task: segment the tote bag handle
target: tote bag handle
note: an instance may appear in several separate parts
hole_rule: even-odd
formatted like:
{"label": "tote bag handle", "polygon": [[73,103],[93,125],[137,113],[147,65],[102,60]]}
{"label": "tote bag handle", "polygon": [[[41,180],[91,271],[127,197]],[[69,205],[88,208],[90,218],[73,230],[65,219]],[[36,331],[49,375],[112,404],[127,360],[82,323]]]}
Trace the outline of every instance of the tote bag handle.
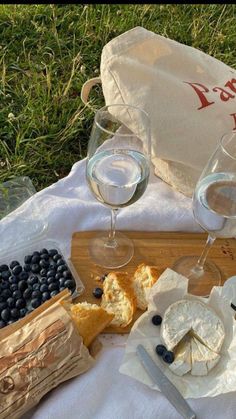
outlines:
{"label": "tote bag handle", "polygon": [[92,108],[89,104],[89,95],[92,88],[94,86],[102,83],[100,77],[96,77],[88,80],[83,84],[81,91],[81,99],[84,104],[85,105]]}

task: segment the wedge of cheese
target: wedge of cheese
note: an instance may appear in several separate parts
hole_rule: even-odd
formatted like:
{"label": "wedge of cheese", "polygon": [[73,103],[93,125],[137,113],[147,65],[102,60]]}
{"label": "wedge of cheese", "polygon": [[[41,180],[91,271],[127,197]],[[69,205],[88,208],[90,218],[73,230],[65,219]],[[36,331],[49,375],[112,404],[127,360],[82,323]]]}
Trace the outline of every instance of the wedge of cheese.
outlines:
{"label": "wedge of cheese", "polygon": [[168,350],[173,350],[187,333],[191,332],[198,340],[211,350],[218,353],[222,346],[225,336],[225,331],[223,323],[214,311],[210,307],[198,300],[179,300],[168,307],[164,314],[161,327],[161,336]]}
{"label": "wedge of cheese", "polygon": [[220,358],[220,355],[208,348],[204,345],[197,339],[193,336],[191,339],[191,359],[192,363],[191,370],[191,375],[199,376],[203,376],[208,374],[208,373],[218,362]]}
{"label": "wedge of cheese", "polygon": [[191,370],[192,366],[191,347],[191,337],[187,335],[186,335],[177,346],[175,350],[175,358],[173,362],[169,366],[172,372],[179,376],[182,376]]}

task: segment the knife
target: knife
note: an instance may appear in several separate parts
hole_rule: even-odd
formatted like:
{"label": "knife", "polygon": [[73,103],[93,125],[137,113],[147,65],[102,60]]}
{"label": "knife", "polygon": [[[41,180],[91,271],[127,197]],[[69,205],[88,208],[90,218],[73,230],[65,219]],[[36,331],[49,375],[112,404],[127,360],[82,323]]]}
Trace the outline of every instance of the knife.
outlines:
{"label": "knife", "polygon": [[138,357],[142,364],[154,383],[158,385],[158,386],[162,392],[169,401],[184,418],[189,419],[196,419],[196,414],[192,410],[189,405],[177,389],[169,380],[152,359],[146,350],[143,345],[139,344],[136,349],[136,354],[137,352]]}

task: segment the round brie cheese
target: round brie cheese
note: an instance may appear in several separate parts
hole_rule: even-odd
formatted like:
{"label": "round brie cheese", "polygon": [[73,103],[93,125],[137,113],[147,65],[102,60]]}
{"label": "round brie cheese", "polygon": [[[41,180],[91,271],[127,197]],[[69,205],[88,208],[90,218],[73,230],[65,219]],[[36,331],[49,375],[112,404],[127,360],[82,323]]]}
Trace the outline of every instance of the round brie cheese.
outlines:
{"label": "round brie cheese", "polygon": [[161,326],[161,336],[168,350],[173,350],[185,335],[190,332],[191,335],[195,337],[208,348],[214,352],[219,353],[225,337],[225,331],[223,323],[214,311],[214,310],[205,304],[197,300],[179,300],[168,307],[164,314]]}

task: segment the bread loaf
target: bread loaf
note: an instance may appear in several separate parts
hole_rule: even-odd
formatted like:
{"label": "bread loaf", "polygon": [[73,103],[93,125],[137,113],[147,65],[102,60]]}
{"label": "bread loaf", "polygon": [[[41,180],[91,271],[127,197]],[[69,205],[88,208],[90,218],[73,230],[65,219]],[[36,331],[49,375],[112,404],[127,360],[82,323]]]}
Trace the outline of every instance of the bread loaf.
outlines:
{"label": "bread loaf", "polygon": [[74,304],[62,303],[67,310],[71,316],[76,325],[80,335],[83,339],[83,343],[87,348],[95,338],[105,327],[109,325],[112,320],[114,316],[112,313],[109,313],[101,307],[95,304],[92,304],[85,302]]}
{"label": "bread loaf", "polygon": [[103,283],[103,293],[102,297],[101,306],[110,313],[114,314],[114,317],[111,322],[111,325],[122,327],[126,327],[133,319],[133,315],[136,309],[136,300],[133,287],[132,285],[132,281],[127,273],[123,272],[110,272],[106,277]]}
{"label": "bread loaf", "polygon": [[158,279],[159,273],[158,269],[154,266],[150,266],[143,263],[137,267],[137,268],[134,274],[133,279],[133,284],[134,290],[137,300],[137,307],[141,309],[142,310],[146,310],[148,305],[147,299],[150,289]]}

